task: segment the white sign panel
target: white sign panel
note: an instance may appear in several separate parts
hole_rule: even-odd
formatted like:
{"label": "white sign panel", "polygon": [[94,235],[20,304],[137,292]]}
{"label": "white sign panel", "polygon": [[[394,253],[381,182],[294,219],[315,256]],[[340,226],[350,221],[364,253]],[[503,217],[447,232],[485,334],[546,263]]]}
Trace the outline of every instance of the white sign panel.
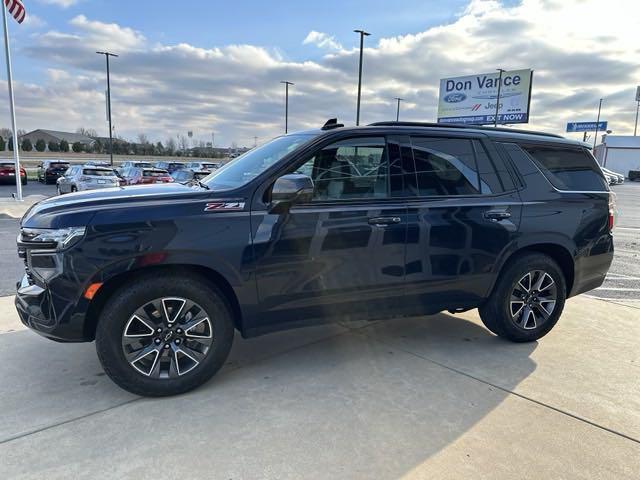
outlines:
{"label": "white sign panel", "polygon": [[[500,79],[499,72],[483,74],[448,78],[440,80],[440,91],[438,109],[438,123],[494,124]],[[533,71],[529,69],[502,72],[500,91],[500,103],[498,111],[498,124],[528,123],[531,90]]]}

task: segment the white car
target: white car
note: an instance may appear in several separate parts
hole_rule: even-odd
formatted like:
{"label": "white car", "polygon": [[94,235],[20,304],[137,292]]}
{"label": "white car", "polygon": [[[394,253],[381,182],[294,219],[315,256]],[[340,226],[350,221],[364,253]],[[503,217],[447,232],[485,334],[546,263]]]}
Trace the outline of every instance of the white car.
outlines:
{"label": "white car", "polygon": [[57,191],[59,195],[67,193],[105,188],[116,187],[120,185],[120,180],[116,173],[112,168],[89,165],[71,166],[67,170],[57,181]]}
{"label": "white car", "polygon": [[605,174],[605,176],[608,175],[612,177],[615,177],[615,181],[614,184],[620,184],[624,183],[624,175],[610,170],[606,168],[602,167],[602,170]]}

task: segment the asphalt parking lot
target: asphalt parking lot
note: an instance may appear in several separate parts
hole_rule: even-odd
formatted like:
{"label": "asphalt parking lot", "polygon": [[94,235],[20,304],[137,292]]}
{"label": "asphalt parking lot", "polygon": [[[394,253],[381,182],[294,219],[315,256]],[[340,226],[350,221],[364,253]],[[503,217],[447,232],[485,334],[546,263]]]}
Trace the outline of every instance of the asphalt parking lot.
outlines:
{"label": "asphalt parking lot", "polygon": [[[223,370],[204,387],[183,396],[164,399],[138,398],[119,389],[102,373],[92,344],[55,344],[23,329],[15,317],[10,296],[0,297],[0,468],[6,478],[172,478],[180,476],[222,479],[445,478],[566,478],[637,479],[640,468],[640,301],[640,265],[640,182],[615,187],[620,215],[615,233],[616,255],[611,273],[602,288],[568,301],[565,312],[554,331],[538,342],[518,345],[502,341],[483,328],[475,311],[453,316],[448,314],[372,322],[347,322],[280,333],[248,340],[238,338]],[[11,295],[21,266],[15,254],[16,220],[5,215],[0,224],[1,295]]]}

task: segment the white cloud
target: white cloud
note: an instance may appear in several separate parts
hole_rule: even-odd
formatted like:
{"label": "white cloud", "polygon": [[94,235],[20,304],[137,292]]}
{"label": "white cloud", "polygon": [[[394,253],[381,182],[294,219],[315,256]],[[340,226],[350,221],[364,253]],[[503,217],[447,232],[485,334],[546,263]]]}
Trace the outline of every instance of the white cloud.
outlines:
{"label": "white cloud", "polygon": [[61,7],[66,9],[67,8],[76,4],[80,1],[78,0],[38,0],[42,3],[54,5]]}
{"label": "white cloud", "polygon": [[23,25],[33,29],[41,28],[47,25],[47,22],[45,21],[41,18],[34,14],[28,13],[25,18]]}
{"label": "white cloud", "polygon": [[[253,144],[254,134],[265,140],[283,131],[283,89],[278,81],[286,79],[296,83],[290,90],[289,128],[300,129],[320,126],[328,118],[336,116],[346,124],[354,123],[358,49],[339,46],[330,36],[321,33],[309,34],[304,42],[318,45],[327,39],[336,44],[319,61],[289,61],[275,49],[249,45],[230,45],[208,48],[186,44],[150,44],[142,33],[120,25],[98,22],[79,15],[71,21],[71,32],[50,31],[35,38],[17,53],[27,54],[50,71],[36,84],[16,83],[17,109],[21,128],[53,128],[74,130],[80,125],[104,132],[104,59],[95,54],[96,49],[110,49],[121,56],[111,62],[114,123],[117,133],[132,137],[142,131],[159,140],[190,130],[206,140],[215,129],[217,144]],[[603,117],[617,134],[632,132],[635,115],[634,90],[640,76],[636,21],[640,16],[640,4],[611,0],[605,10],[598,1],[564,2],[528,0],[509,8],[499,3],[475,0],[452,22],[407,35],[385,38],[368,37],[365,48],[361,118],[364,123],[395,118],[395,96],[403,97],[401,119],[435,121],[439,78],[447,76],[489,72],[498,67],[509,69],[534,68],[531,123],[523,127],[562,132],[567,121],[595,119],[598,99],[604,96]],[[3,112],[7,105],[0,102],[0,118],[9,118]],[[5,95],[4,84],[0,83],[0,99]]]}
{"label": "white cloud", "polygon": [[342,49],[342,45],[336,41],[334,37],[329,35],[325,33],[312,30],[306,37],[303,41],[303,44],[312,44],[318,47],[323,48],[333,49],[337,50]]}

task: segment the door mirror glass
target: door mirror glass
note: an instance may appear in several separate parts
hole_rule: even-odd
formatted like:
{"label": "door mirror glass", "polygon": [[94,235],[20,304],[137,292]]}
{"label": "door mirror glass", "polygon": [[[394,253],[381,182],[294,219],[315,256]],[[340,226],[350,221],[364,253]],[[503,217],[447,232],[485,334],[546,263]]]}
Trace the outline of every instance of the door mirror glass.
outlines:
{"label": "door mirror glass", "polygon": [[305,203],[310,202],[313,196],[314,189],[314,185],[312,180],[309,176],[301,174],[288,174],[277,179],[273,186],[271,194],[271,198],[273,205],[282,204]]}

